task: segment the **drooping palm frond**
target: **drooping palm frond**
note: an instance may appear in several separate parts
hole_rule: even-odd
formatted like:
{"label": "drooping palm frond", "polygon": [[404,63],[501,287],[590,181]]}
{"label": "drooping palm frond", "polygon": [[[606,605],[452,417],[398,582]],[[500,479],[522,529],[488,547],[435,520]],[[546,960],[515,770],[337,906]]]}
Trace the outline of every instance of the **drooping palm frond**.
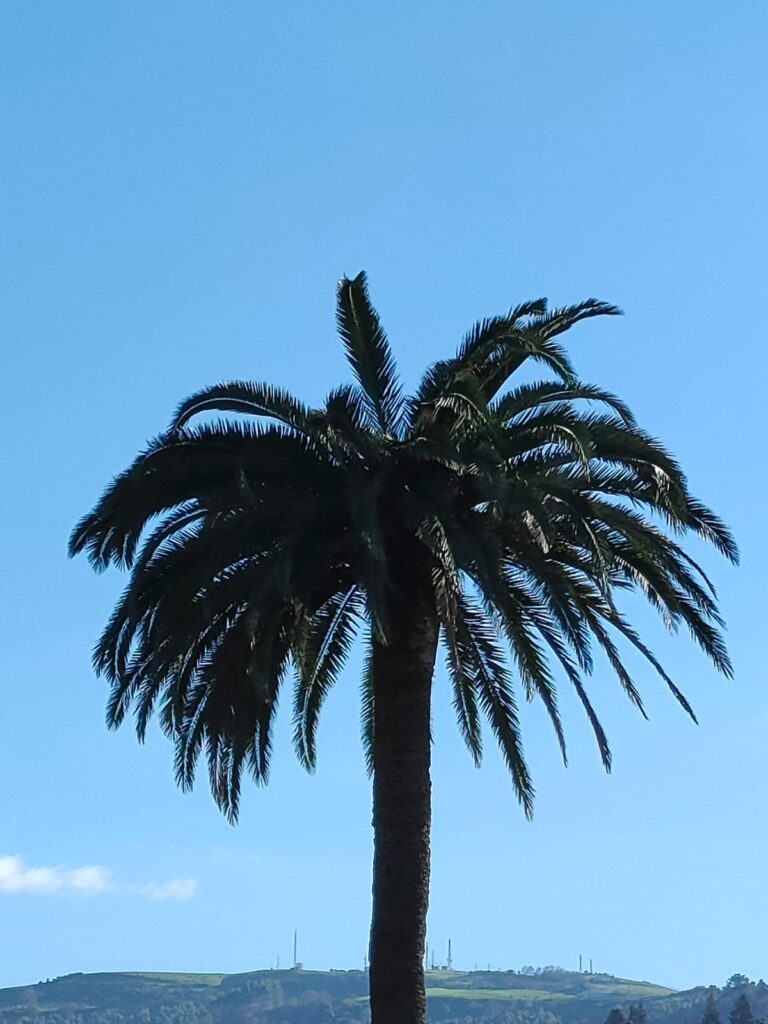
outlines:
{"label": "drooping palm frond", "polygon": [[243,769],[247,768],[256,783],[265,784],[268,780],[272,746],[272,734],[280,687],[289,665],[291,633],[287,610],[278,605],[258,620],[255,631],[250,610],[246,609],[231,626],[204,666],[196,683],[187,693],[184,718],[176,732],[176,762],[178,783],[185,788],[191,786],[198,758],[204,750],[212,794],[230,821],[237,819]]}
{"label": "drooping palm frond", "polygon": [[[315,765],[319,716],[326,696],[339,677],[359,625],[366,631],[368,652],[361,688],[363,746],[369,771],[373,769],[377,680],[373,653],[390,642],[390,619],[426,588],[440,630],[459,728],[475,762],[482,758],[482,719],[495,735],[524,811],[531,814],[534,789],[523,751],[516,685],[527,698],[543,701],[564,757],[566,752],[558,689],[561,679],[572,687],[594,732],[602,762],[610,770],[611,751],[590,691],[590,677],[608,667],[631,703],[645,715],[638,679],[625,666],[624,649],[636,650],[691,717],[693,707],[620,608],[624,592],[641,594],[671,631],[686,630],[720,672],[731,675],[714,586],[682,544],[693,533],[735,562],[737,549],[728,528],[695,496],[674,456],[638,425],[623,400],[578,378],[560,339],[569,328],[586,319],[620,313],[616,307],[594,300],[554,310],[538,299],[474,324],[454,356],[430,367],[412,397],[403,398],[392,353],[362,275],[338,283],[337,324],[356,383],[336,388],[316,410],[279,388],[239,381],[203,389],[179,405],[171,424],[109,487],[72,533],[70,554],[85,552],[98,571],[115,564],[131,575],[95,649],[94,666],[109,681],[108,724],[118,727],[132,712],[140,740],[154,715],[175,745],[177,780],[190,787],[200,760],[205,761],[214,798],[231,821],[236,819],[244,774],[263,784],[268,779],[275,713],[291,664],[294,669],[294,741],[299,758],[309,770]],[[513,376],[525,364],[538,366],[550,377],[518,384]],[[200,426],[197,416],[224,415]]]}
{"label": "drooping palm frond", "polygon": [[360,726],[364,757],[367,775],[372,778],[374,770],[374,751],[375,735],[374,728],[375,708],[373,666],[373,641],[369,630],[365,642],[365,656],[360,684],[361,712]]}
{"label": "drooping palm frond", "polygon": [[139,541],[148,524],[155,518],[174,511],[183,503],[194,501],[203,507],[220,507],[224,502],[236,508],[255,507],[276,493],[285,493],[292,488],[308,488],[312,482],[321,487],[319,475],[328,467],[319,448],[311,442],[291,432],[239,423],[229,423],[182,430],[156,438],[125,472],[114,480],[95,507],[73,530],[69,548],[71,556],[85,550],[96,570],[104,570],[110,563],[122,568],[131,568]]}
{"label": "drooping palm frond", "polygon": [[316,761],[316,734],[319,715],[325,698],[341,672],[355,636],[363,606],[361,593],[354,585],[344,593],[335,594],[317,610],[307,624],[306,634],[294,654],[297,672],[294,702],[294,742],[300,762],[307,768],[313,771]]}
{"label": "drooping palm frond", "polygon": [[537,325],[537,329],[541,336],[548,339],[565,332],[577,323],[586,319],[602,316],[619,316],[623,314],[619,307],[601,300],[590,298],[574,305],[553,309],[541,317]]}
{"label": "drooping palm frond", "polygon": [[443,630],[447,666],[453,692],[453,705],[460,731],[476,767],[481,765],[483,750],[480,710],[478,674],[471,660],[471,650],[468,651],[466,642],[461,642],[457,636],[454,620],[446,623]]}
{"label": "drooping palm frond", "polygon": [[547,381],[521,385],[491,404],[490,413],[500,424],[507,425],[534,411],[541,412],[546,411],[553,406],[581,401],[587,401],[606,405],[626,423],[633,426],[635,422],[633,414],[625,402],[616,396],[598,387],[574,380],[573,382]]}
{"label": "drooping palm frond", "polygon": [[[463,596],[459,602],[456,627],[458,653],[471,685],[466,687],[470,704],[473,699],[481,706],[497,739],[517,796],[527,816],[532,817],[534,789],[523,751],[517,706],[504,652],[497,633],[491,621],[475,603]],[[475,756],[480,752],[470,748]]]}
{"label": "drooping palm frond", "polygon": [[218,384],[201,390],[183,401],[177,409],[171,421],[170,430],[177,431],[185,427],[194,417],[207,412],[233,412],[272,419],[311,436],[313,429],[313,419],[311,410],[285,390],[263,383],[244,381],[236,381]]}

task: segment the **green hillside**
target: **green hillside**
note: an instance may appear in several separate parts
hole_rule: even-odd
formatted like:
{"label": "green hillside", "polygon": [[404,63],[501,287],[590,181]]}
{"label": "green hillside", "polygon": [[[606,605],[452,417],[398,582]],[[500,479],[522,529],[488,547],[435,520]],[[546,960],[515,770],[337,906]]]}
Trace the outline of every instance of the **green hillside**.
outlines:
{"label": "green hillside", "polygon": [[[71,975],[33,985],[0,990],[0,1024],[330,1024],[364,1024],[367,1019],[367,975],[360,971],[319,972],[283,970],[230,975],[147,972]],[[603,1024],[610,1010],[617,1006],[627,1012],[630,1004],[642,1002],[649,1024],[697,1024],[709,989],[700,988],[681,993],[648,982],[550,969],[526,973],[495,971],[457,972],[444,970],[427,972],[430,1021],[450,1024]],[[761,984],[717,992],[724,1020],[739,991],[747,991],[757,1019],[768,1015],[768,986]]]}

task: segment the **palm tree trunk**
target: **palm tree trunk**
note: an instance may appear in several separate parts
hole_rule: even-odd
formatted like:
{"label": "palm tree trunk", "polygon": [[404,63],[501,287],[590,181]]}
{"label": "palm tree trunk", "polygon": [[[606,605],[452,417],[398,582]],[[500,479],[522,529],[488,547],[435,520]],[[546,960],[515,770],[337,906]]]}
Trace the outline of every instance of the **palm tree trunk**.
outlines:
{"label": "palm tree trunk", "polygon": [[409,597],[392,609],[387,647],[375,644],[373,654],[374,721],[373,726],[373,822],[374,836],[373,907],[370,946],[370,996],[372,1024],[426,1024],[426,1006],[423,959],[425,952],[430,866],[431,788],[430,776],[431,736],[430,714],[431,692],[439,628],[432,600]]}

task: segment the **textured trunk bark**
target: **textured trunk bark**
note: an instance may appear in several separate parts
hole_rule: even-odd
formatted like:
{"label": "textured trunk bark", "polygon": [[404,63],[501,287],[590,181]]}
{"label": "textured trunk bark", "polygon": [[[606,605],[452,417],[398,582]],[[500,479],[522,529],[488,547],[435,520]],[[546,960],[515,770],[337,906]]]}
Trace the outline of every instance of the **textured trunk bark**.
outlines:
{"label": "textured trunk bark", "polygon": [[373,907],[370,946],[370,996],[372,1024],[426,1024],[426,1004],[423,965],[429,892],[431,803],[430,761],[431,753],[431,689],[439,630],[428,587],[423,598],[412,590],[391,609],[389,645],[373,647],[374,723],[373,748],[373,824],[374,834]]}

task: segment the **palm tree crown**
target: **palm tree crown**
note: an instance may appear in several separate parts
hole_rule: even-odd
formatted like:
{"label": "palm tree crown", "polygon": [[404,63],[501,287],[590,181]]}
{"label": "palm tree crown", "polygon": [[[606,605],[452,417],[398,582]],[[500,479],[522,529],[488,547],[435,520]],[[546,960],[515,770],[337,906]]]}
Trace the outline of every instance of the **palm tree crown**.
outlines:
{"label": "palm tree crown", "polygon": [[[387,645],[391,602],[411,600],[410,587],[427,588],[439,624],[459,725],[474,760],[481,758],[481,718],[486,717],[506,759],[517,795],[529,814],[534,793],[521,744],[514,679],[526,697],[542,699],[566,757],[553,665],[575,689],[594,730],[604,765],[610,768],[610,748],[585,686],[600,648],[630,700],[643,712],[641,697],[621,658],[622,641],[640,651],[691,716],[690,704],[615,604],[619,591],[639,590],[673,630],[683,623],[720,671],[731,674],[711,582],[672,536],[694,531],[735,561],[736,547],[723,522],[691,495],[681,469],[662,445],[638,427],[628,407],[608,392],[579,380],[557,338],[579,321],[620,311],[596,299],[552,311],[540,299],[474,325],[453,357],[430,367],[413,396],[403,395],[390,348],[361,274],[338,283],[338,327],[356,383],[332,390],[321,408],[310,408],[281,388],[240,381],[206,388],[181,403],[170,425],[109,488],[72,534],[71,554],[85,550],[97,570],[112,564],[130,570],[130,580],[95,650],[95,666],[112,683],[107,720],[116,727],[132,709],[141,739],[154,712],[175,743],[177,780],[191,786],[199,756],[205,754],[214,798],[229,817],[235,819],[244,768],[260,783],[268,778],[273,722],[282,683],[294,667],[294,744],[304,766],[314,767],[318,714],[361,625],[371,644]],[[373,688],[368,670],[362,684],[365,743],[373,750]],[[516,384],[512,378],[524,363],[537,363],[548,371],[547,380]],[[215,411],[236,417],[197,420]]]}

